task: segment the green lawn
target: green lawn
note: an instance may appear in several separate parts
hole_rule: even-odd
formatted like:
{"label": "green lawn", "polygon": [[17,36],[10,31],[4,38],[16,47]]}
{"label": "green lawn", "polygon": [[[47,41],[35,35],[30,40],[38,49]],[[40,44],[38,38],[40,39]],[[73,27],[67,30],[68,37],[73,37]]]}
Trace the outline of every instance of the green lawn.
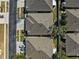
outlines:
{"label": "green lawn", "polygon": [[0,59],[4,59],[4,25],[2,24],[0,24],[0,49],[2,50],[2,54],[0,55]]}
{"label": "green lawn", "polygon": [[[22,41],[24,40],[24,33],[23,35],[22,30],[19,36],[19,31],[17,31],[16,34],[16,40],[19,41],[19,40]],[[19,38],[20,36],[20,40]]]}
{"label": "green lawn", "polygon": [[25,55],[23,54],[19,54],[21,55],[17,54],[16,56],[16,54],[12,56],[12,59],[26,59]]}

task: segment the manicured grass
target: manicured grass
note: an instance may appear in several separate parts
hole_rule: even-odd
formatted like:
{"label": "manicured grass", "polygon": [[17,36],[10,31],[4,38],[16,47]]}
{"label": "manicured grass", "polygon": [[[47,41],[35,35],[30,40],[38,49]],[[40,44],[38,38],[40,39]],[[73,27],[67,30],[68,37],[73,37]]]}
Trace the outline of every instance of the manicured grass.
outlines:
{"label": "manicured grass", "polygon": [[16,31],[16,41],[19,41],[19,31]]}
{"label": "manicured grass", "polygon": [[[22,29],[19,34],[19,31],[16,32],[16,40],[18,41],[21,40],[19,41],[24,41],[24,34],[22,33]],[[20,36],[20,40],[19,38]]]}
{"label": "manicured grass", "polygon": [[22,32],[21,34],[20,38],[21,36],[21,41],[24,41],[24,34]]}
{"label": "manicured grass", "polygon": [[2,54],[0,55],[0,59],[4,59],[4,25],[2,24],[0,24],[0,49],[2,50]]}
{"label": "manicured grass", "polygon": [[19,54],[21,55],[18,54],[16,55],[15,55],[11,58],[14,59],[26,59],[25,55],[23,54]]}
{"label": "manicured grass", "polygon": [[53,44],[54,42],[55,47],[57,47],[57,39],[53,39]]}

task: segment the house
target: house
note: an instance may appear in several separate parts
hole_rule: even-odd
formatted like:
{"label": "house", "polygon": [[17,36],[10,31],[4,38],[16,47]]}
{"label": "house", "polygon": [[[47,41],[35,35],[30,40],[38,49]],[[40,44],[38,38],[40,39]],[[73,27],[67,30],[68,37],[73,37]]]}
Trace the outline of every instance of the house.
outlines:
{"label": "house", "polygon": [[28,35],[50,35],[52,32],[51,28],[53,24],[53,20],[52,13],[28,13],[28,16],[26,20],[26,28]]}
{"label": "house", "polygon": [[70,9],[72,10],[67,9],[66,12],[67,12],[67,16],[66,21],[67,19],[67,25],[68,29],[66,30],[74,32],[79,32],[79,9]]}
{"label": "house", "polygon": [[25,13],[29,16],[26,17],[26,23],[25,21],[26,25],[26,28],[25,28],[27,32],[27,35],[50,35],[51,33],[51,28],[53,24],[52,10],[52,0],[27,0],[26,3],[26,8],[28,5],[28,8],[26,9],[28,13],[29,14]]}
{"label": "house", "polygon": [[26,43],[27,41],[26,45],[27,49],[26,52],[27,50],[26,54],[28,58],[29,59],[52,59],[53,52],[52,43],[50,37],[26,37]]}
{"label": "house", "polygon": [[66,42],[65,40],[66,45],[65,43],[66,47],[66,55],[69,56],[79,56],[79,33],[69,33],[65,36]]}
{"label": "house", "polygon": [[64,38],[65,40],[65,47],[66,55],[69,56],[79,56],[79,12],[78,14],[79,10],[79,9],[69,9],[71,10],[68,9],[66,10],[67,14],[67,19],[66,17],[67,23],[67,32]]}
{"label": "house", "polygon": [[51,11],[52,9],[52,0],[26,0],[26,10],[29,11],[36,11],[34,12],[39,11]]}
{"label": "house", "polygon": [[65,0],[66,2],[66,6],[69,7],[79,7],[79,0]]}
{"label": "house", "polygon": [[[29,59],[52,59],[53,51],[51,40],[51,38],[49,37],[41,37],[42,35],[51,35],[52,31],[52,29],[51,29],[53,24],[52,9],[52,0],[26,0],[26,11],[29,13],[26,13],[27,17],[26,15],[25,23],[26,27],[25,25],[25,29],[27,33],[27,35],[31,35],[29,36],[27,36],[26,39],[26,57]],[[40,34],[41,36],[39,37]]]}

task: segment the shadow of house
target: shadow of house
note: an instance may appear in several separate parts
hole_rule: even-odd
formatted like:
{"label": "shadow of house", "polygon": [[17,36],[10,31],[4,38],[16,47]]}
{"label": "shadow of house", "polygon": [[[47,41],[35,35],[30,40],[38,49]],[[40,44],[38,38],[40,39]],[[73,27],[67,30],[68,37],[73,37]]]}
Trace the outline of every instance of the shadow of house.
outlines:
{"label": "shadow of house", "polygon": [[[40,40],[36,39],[33,38],[33,39],[31,39],[29,38],[27,41],[28,42],[28,50],[27,50],[27,56],[28,56],[28,59],[32,58],[31,59],[52,59],[52,48],[48,48],[48,47],[46,47],[46,45],[51,47],[51,45],[49,45],[50,42],[49,42],[49,40],[47,40],[49,42],[48,45],[47,44],[45,44],[42,46],[42,44]],[[37,41],[37,42],[33,42],[33,41]],[[40,41],[40,45],[38,41]],[[36,43],[35,45],[34,43]],[[45,39],[44,39],[45,42]],[[40,38],[39,38],[40,39]],[[43,41],[43,40],[42,40]],[[41,46],[40,46],[41,45]],[[46,49],[47,48],[47,49]],[[44,50],[45,49],[45,50]]]}
{"label": "shadow of house", "polygon": [[[52,24],[52,17],[49,15],[44,15],[48,13],[41,14],[43,13],[38,14],[40,13],[31,13],[29,14],[28,15],[28,16],[26,20],[26,30],[28,35],[46,35],[51,34],[51,29],[49,28]],[[48,14],[50,14],[49,12]],[[44,17],[43,18],[43,16],[44,16]],[[49,17],[50,17],[50,18],[49,19]]]}

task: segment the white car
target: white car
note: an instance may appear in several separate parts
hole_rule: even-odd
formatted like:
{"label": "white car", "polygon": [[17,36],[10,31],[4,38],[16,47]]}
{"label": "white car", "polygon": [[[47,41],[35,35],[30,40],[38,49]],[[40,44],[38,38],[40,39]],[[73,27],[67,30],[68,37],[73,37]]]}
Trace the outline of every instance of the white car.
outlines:
{"label": "white car", "polygon": [[25,44],[24,46],[23,42],[17,42],[16,45],[16,50],[17,54],[24,53]]}

